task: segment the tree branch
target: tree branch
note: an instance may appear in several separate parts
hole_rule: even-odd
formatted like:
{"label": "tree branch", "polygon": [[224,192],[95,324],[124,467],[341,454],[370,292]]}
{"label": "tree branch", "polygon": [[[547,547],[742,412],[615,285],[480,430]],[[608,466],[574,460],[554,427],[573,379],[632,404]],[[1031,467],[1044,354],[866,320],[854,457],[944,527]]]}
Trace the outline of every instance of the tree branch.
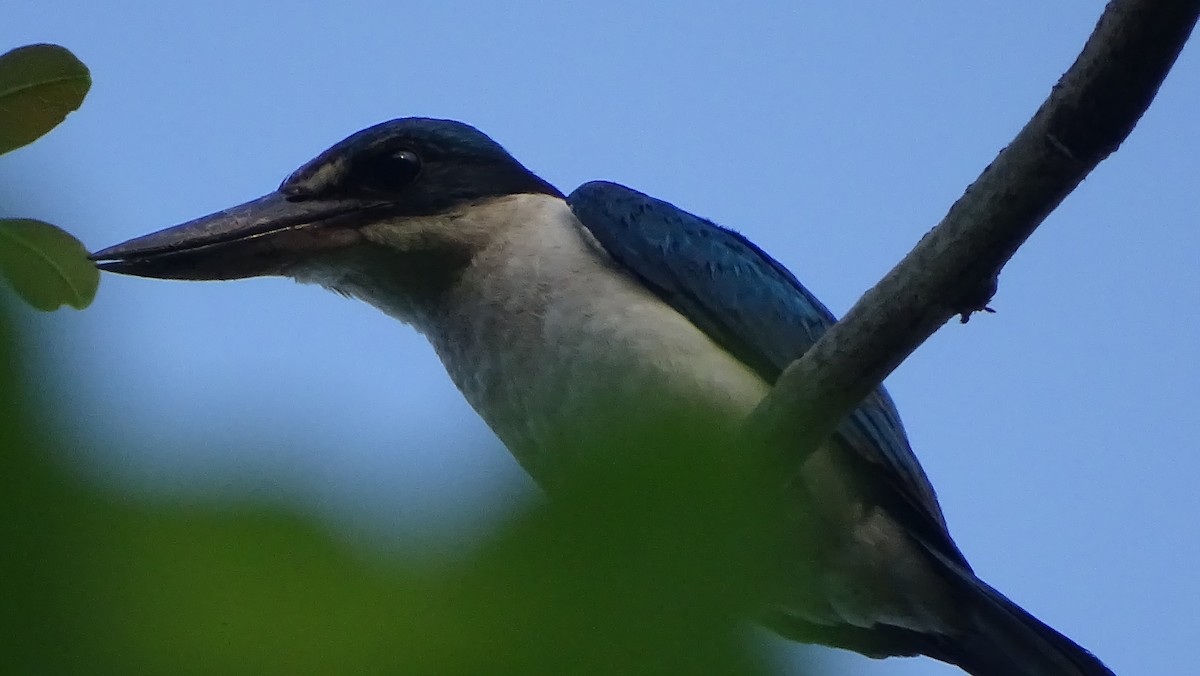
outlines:
{"label": "tree branch", "polygon": [[786,462],[792,467],[825,441],[838,425],[889,373],[951,317],[982,310],[995,292],[1000,270],[1047,215],[1105,158],[1123,142],[1150,104],[1190,34],[1200,12],[1200,0],[1113,0],[1107,7],[1081,53],[1027,125],[953,205],[942,221],[835,325],[813,347],[786,369],[774,388],[749,419],[747,431],[771,447],[786,449]]}

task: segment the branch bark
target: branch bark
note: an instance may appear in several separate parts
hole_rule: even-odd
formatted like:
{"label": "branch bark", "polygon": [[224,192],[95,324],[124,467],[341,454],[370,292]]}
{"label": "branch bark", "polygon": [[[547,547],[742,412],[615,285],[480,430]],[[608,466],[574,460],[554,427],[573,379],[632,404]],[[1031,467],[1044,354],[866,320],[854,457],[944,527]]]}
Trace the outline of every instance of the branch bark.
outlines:
{"label": "branch bark", "polygon": [[959,314],[965,322],[971,313],[982,310],[995,292],[1001,268],[1042,221],[1102,160],[1117,149],[1149,106],[1196,23],[1200,0],[1115,0],[1109,3],[1077,60],[1063,76],[1031,120],[965,192],[939,224],[802,357],[791,364],[749,420],[747,430],[770,448],[786,449],[789,467],[825,442],[843,418],[897,366],[950,318]]}

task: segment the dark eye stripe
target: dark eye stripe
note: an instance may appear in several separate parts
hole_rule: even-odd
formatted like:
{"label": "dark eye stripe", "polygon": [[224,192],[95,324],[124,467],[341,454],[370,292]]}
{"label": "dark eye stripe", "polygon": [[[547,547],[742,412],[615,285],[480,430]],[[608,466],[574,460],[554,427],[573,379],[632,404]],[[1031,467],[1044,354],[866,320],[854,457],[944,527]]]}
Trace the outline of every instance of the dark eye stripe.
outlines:
{"label": "dark eye stripe", "polygon": [[408,149],[400,149],[357,160],[352,169],[352,177],[347,183],[359,189],[380,193],[395,193],[411,183],[420,173],[422,166],[422,160],[418,154]]}

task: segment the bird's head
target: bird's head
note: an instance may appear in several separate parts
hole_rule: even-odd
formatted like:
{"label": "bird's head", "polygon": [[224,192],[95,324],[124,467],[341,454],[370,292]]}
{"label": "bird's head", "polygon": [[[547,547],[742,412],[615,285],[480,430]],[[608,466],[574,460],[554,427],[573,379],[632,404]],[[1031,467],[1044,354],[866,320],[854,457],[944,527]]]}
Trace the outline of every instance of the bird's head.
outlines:
{"label": "bird's head", "polygon": [[382,123],[349,136],[290,174],[275,191],[257,199],[98,251],[90,256],[101,269],[124,274],[165,279],[223,280],[272,275],[292,276],[353,293],[356,287],[375,281],[355,278],[372,275],[382,268],[393,271],[393,284],[432,284],[468,259],[483,224],[467,216],[475,209],[513,195],[538,194],[561,197],[559,190],[533,174],[485,134],[461,122],[423,118],[404,118]]}

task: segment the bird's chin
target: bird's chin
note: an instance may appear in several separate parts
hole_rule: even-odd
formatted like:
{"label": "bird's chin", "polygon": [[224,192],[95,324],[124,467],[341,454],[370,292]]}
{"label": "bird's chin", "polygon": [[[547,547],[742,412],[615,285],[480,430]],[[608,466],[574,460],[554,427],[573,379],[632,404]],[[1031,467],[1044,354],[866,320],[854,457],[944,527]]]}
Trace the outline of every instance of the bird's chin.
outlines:
{"label": "bird's chin", "polygon": [[260,276],[287,275],[290,268],[332,251],[346,248],[363,241],[357,225],[362,214],[384,206],[378,203],[355,200],[328,200],[292,201],[276,192],[255,200],[101,250],[89,256],[101,270],[142,277],[188,280],[226,280]]}

